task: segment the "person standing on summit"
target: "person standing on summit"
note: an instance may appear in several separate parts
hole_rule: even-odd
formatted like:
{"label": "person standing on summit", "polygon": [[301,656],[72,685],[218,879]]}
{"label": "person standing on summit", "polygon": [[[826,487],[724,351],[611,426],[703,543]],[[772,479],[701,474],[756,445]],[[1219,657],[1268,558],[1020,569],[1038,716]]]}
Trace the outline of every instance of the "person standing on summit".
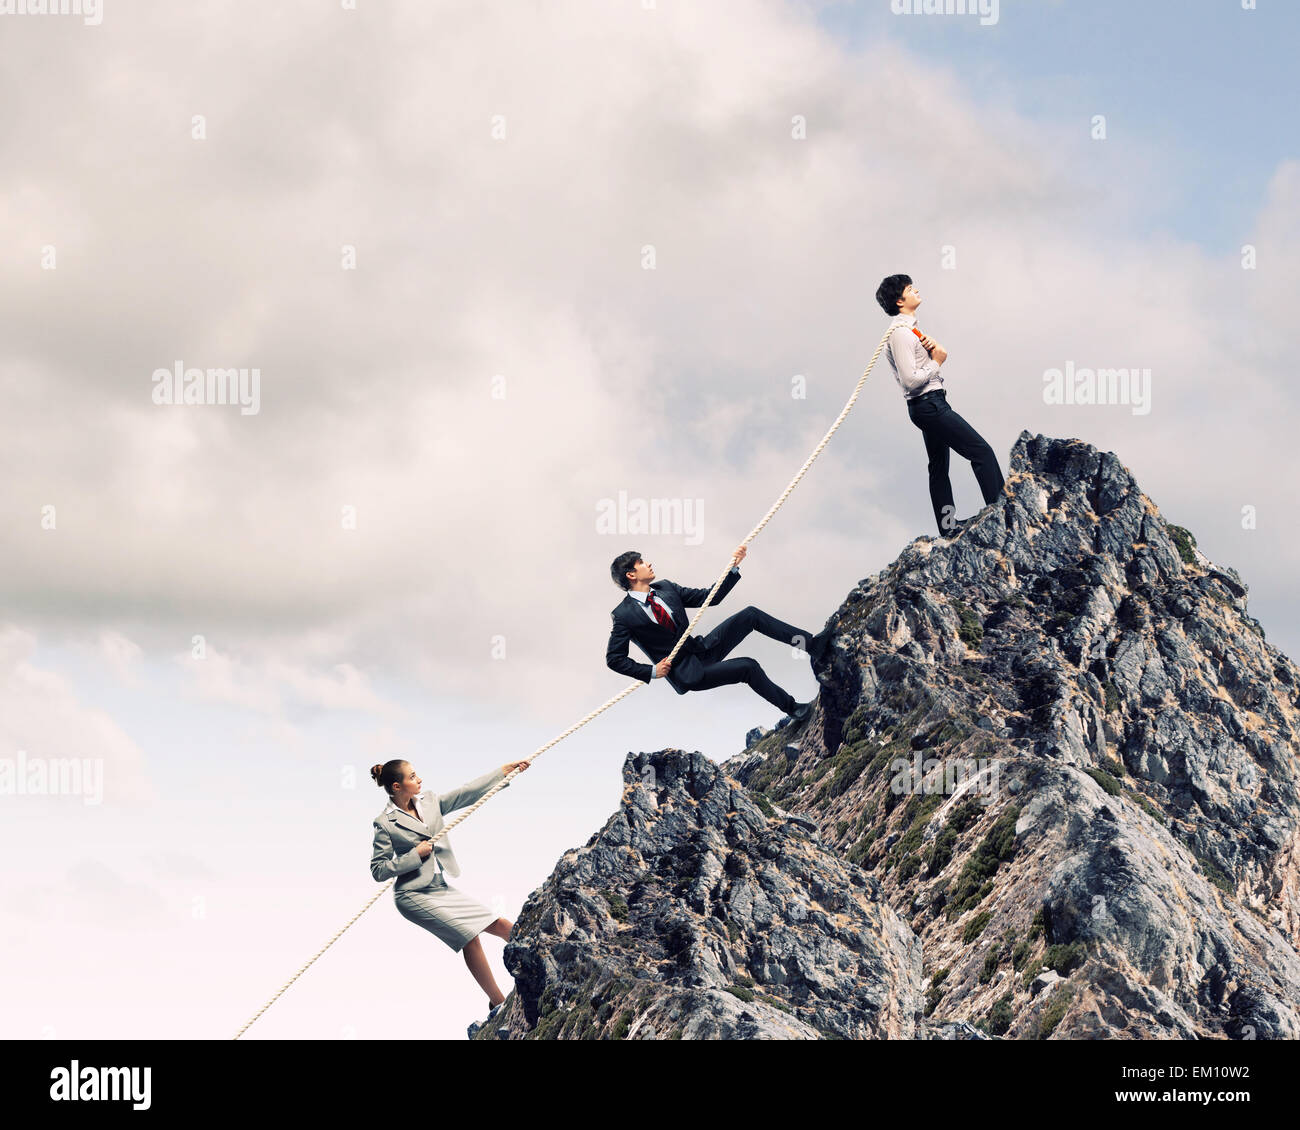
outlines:
{"label": "person standing on summit", "polygon": [[945,348],[917,329],[915,312],[922,300],[909,275],[897,274],[885,277],[876,291],[876,301],[893,320],[886,354],[905,399],[910,420],[923,434],[928,459],[929,491],[940,536],[954,539],[974,517],[957,520],[949,471],[949,450],[970,461],[986,506],[994,501],[1003,489],[1004,481],[995,453],[978,432],[948,405],[940,368],[949,355]]}

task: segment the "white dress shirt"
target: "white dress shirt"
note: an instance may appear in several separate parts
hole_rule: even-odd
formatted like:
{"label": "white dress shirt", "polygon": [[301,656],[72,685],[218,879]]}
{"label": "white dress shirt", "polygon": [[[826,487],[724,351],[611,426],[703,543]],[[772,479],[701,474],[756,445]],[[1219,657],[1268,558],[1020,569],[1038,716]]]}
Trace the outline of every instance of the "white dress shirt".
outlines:
{"label": "white dress shirt", "polygon": [[[648,602],[648,592],[628,590],[630,596],[642,603],[643,609],[652,622],[659,623]],[[671,622],[675,624],[675,620],[670,609],[659,594],[655,593],[658,604],[665,609]],[[657,664],[652,664],[652,679],[660,677],[657,668]],[[730,572],[734,573],[738,572],[738,566],[732,565]]]}
{"label": "white dress shirt", "polygon": [[916,315],[900,314],[891,323],[891,332],[886,352],[896,379],[904,394],[905,400],[911,400],[923,394],[943,387],[943,378],[940,373],[940,363],[932,359],[912,330],[916,323]]}

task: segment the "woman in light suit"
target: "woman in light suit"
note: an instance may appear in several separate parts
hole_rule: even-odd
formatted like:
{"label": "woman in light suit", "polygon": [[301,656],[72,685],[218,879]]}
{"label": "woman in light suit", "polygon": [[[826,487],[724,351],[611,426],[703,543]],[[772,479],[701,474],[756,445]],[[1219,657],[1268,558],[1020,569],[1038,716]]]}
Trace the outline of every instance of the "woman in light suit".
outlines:
{"label": "woman in light suit", "polygon": [[514,924],[446,883],[443,871],[460,876],[459,866],[446,835],[434,845],[433,838],[443,827],[442,815],[474,803],[513,769],[527,769],[529,761],[511,762],[443,795],[422,788],[421,780],[408,761],[393,760],[371,768],[372,778],[389,793],[390,802],[374,820],[374,840],[370,866],[373,878],[382,882],[397,874],[393,898],[402,916],[426,929],[463,955],[472,975],[488,995],[493,1014],[504,998],[494,979],[477,935],[483,931],[507,939]]}

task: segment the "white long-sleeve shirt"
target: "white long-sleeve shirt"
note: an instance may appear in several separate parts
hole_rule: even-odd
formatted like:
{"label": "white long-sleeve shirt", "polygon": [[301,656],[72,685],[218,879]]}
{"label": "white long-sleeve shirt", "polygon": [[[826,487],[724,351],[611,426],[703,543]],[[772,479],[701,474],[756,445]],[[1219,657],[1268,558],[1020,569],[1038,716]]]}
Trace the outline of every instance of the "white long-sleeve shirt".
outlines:
{"label": "white long-sleeve shirt", "polygon": [[907,401],[923,394],[943,387],[943,378],[940,372],[940,363],[932,359],[912,330],[916,323],[916,315],[900,314],[891,323],[891,332],[886,352],[895,377]]}

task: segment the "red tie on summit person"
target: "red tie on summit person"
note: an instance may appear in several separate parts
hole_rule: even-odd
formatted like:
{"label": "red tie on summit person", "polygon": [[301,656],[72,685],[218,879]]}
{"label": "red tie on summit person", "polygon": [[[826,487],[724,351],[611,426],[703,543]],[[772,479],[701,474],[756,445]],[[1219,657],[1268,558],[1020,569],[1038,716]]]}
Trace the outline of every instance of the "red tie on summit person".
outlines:
{"label": "red tie on summit person", "polygon": [[654,592],[650,590],[647,595],[647,601],[656,620],[660,625],[671,630],[674,626],[673,622],[666,608],[656,600]]}

